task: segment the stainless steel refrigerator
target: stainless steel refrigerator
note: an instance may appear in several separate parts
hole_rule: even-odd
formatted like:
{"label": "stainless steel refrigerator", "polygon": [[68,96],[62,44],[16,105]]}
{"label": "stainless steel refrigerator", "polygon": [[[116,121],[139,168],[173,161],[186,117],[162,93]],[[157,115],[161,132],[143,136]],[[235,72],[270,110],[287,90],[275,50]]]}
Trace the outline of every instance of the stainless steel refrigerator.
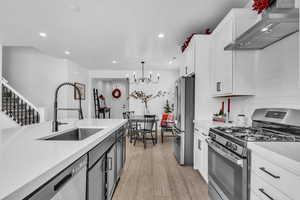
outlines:
{"label": "stainless steel refrigerator", "polygon": [[176,108],[175,117],[176,122],[175,125],[175,135],[173,145],[173,149],[175,157],[179,164],[184,165],[193,165],[193,141],[194,137],[193,134],[194,126],[193,122],[194,118],[195,98],[195,75],[188,77],[182,77],[177,80],[176,85],[175,93],[176,99],[175,110]]}

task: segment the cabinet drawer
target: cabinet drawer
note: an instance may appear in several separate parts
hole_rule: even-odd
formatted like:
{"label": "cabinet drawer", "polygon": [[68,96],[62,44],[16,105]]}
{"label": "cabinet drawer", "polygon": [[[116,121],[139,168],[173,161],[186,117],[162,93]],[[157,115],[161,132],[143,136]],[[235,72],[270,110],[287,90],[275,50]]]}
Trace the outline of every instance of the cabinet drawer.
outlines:
{"label": "cabinet drawer", "polygon": [[296,175],[291,172],[284,169],[270,162],[265,160],[259,156],[258,157],[255,153],[253,156],[252,154],[252,164],[251,168],[252,170],[252,174],[255,174],[265,181],[281,191],[283,193],[293,199],[299,199],[300,193],[299,187],[300,183],[300,177]]}
{"label": "cabinet drawer", "polygon": [[[282,193],[280,191],[264,181],[256,175],[254,173],[251,177],[251,193],[252,193],[258,197],[257,199],[264,200],[292,200]],[[255,196],[250,198],[252,199],[250,200],[255,200]]]}
{"label": "cabinet drawer", "polygon": [[250,195],[250,200],[262,200],[253,192],[251,192]]}

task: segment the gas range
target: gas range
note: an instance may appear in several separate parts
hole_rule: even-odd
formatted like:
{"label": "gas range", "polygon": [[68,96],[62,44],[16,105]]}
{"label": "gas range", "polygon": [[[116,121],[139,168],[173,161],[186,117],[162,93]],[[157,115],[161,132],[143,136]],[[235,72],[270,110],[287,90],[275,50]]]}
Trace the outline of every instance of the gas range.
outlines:
{"label": "gas range", "polygon": [[278,109],[257,109],[254,113],[252,117],[253,123],[251,127],[221,127],[211,128],[209,133],[210,139],[219,143],[235,153],[236,153],[242,156],[246,156],[245,152],[247,147],[247,142],[300,142],[300,124],[295,123],[294,118],[299,115],[300,117],[300,110],[297,110],[277,108]]}
{"label": "gas range", "polygon": [[282,142],[300,142],[300,110],[293,109],[274,108],[270,109],[256,109],[252,116],[252,127],[221,127],[211,128],[209,132],[209,139],[207,140],[208,148],[208,169],[209,191],[209,196],[211,200],[249,200],[249,183],[250,163],[251,151],[248,151],[247,144],[251,142],[277,142],[278,146]]}
{"label": "gas range", "polygon": [[237,139],[244,142],[300,142],[300,136],[298,136],[285,132],[280,131],[275,129],[268,128],[248,127],[216,127],[218,128],[214,128],[216,132],[220,132],[229,136]]}

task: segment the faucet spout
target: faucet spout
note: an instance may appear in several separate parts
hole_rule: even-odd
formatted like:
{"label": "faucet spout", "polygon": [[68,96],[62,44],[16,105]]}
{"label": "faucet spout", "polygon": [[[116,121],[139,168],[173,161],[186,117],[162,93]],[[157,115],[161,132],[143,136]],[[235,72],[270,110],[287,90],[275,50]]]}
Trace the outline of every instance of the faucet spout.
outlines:
{"label": "faucet spout", "polygon": [[[58,122],[58,110],[77,110],[79,114],[79,120],[83,119],[82,105],[81,102],[81,93],[79,88],[74,84],[69,82],[66,82],[61,84],[56,88],[54,100],[54,115],[52,125],[52,132],[57,132],[58,130],[58,126],[64,124],[60,122]],[[78,92],[79,98],[79,108],[77,109],[68,109],[58,108],[58,104],[57,100],[58,98],[58,94],[59,90],[64,86],[70,86],[74,87],[74,89]]]}

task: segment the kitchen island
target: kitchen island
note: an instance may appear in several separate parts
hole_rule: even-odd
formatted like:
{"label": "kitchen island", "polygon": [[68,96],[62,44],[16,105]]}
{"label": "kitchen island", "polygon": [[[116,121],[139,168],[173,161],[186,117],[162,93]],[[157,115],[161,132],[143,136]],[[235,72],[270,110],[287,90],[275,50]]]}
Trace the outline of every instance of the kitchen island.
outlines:
{"label": "kitchen island", "polygon": [[51,122],[47,122],[30,126],[14,128],[0,131],[0,199],[10,200],[14,199],[23,199],[58,174],[68,166],[86,154],[108,137],[112,135],[126,124],[127,120],[117,119],[87,119],[85,120],[68,120],[68,124],[60,126],[60,130],[59,133],[78,128],[84,128],[101,129],[100,131],[82,140],[78,141],[43,140],[42,138],[57,134],[51,132]]}

